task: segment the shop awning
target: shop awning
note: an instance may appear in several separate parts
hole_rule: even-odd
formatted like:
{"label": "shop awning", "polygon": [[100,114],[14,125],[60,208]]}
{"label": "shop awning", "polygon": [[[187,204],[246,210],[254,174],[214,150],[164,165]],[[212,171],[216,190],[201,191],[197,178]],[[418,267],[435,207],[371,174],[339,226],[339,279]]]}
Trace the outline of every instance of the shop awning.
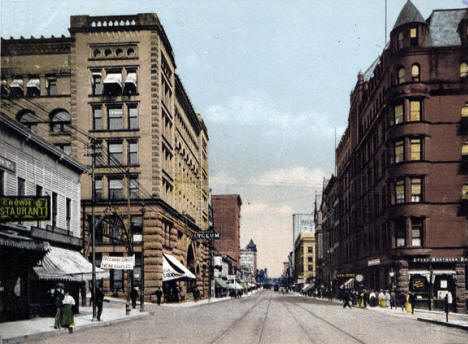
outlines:
{"label": "shop awning", "polygon": [[106,77],[104,83],[105,84],[116,84],[122,87],[122,74],[118,73],[108,73]]}
{"label": "shop awning", "polygon": [[220,287],[225,289],[229,289],[229,285],[221,278],[215,278],[215,284]]}
{"label": "shop awning", "polygon": [[135,73],[128,73],[125,81],[126,85],[128,83],[133,84],[136,88],[137,82],[137,74]]}
{"label": "shop awning", "polygon": [[10,84],[10,88],[19,88],[23,89],[23,80],[21,79],[14,79]]}
{"label": "shop awning", "polygon": [[349,289],[355,288],[354,287],[354,278],[351,278],[349,279],[344,283],[340,286],[340,289],[344,288]]}
{"label": "shop awning", "polygon": [[[42,264],[33,268],[38,277],[43,280],[56,280],[79,281],[87,281],[92,280],[92,264],[85,259],[79,252],[51,246],[49,251],[42,260]],[[109,272],[96,267],[96,279],[109,278]]]}
{"label": "shop awning", "polygon": [[35,88],[39,90],[40,90],[40,80],[38,79],[30,79],[27,83],[27,85],[26,83],[27,88]]}
{"label": "shop awning", "polygon": [[306,284],[302,290],[302,292],[307,292],[312,289],[314,288],[314,284]]}
{"label": "shop awning", "polygon": [[174,257],[168,254],[163,254],[163,282],[175,281],[185,279],[196,279],[196,276],[181,263]]}
{"label": "shop awning", "polygon": [[21,236],[11,233],[0,231],[0,247],[2,246],[15,248],[27,250],[34,250],[39,251],[46,252],[50,247],[48,242],[37,241],[27,237]]}

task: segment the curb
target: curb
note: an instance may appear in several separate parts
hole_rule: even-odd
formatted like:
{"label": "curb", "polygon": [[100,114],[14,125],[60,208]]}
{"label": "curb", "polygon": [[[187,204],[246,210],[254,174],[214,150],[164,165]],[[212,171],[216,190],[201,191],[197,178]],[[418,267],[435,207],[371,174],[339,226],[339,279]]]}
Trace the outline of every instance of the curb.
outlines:
{"label": "curb", "polygon": [[[29,341],[37,340],[41,340],[49,338],[56,337],[68,334],[68,330],[59,330],[61,331],[54,330],[43,332],[40,333],[22,336],[6,338],[0,339],[0,343],[5,344],[12,344],[23,343]],[[116,319],[105,322],[96,322],[82,325],[75,327],[73,333],[80,332],[88,329],[100,327],[111,326],[118,323],[144,318],[151,315],[150,313],[143,313],[128,318],[124,318]]]}
{"label": "curb", "polygon": [[417,318],[418,321],[426,322],[440,325],[450,327],[452,327],[468,331],[468,326],[460,324],[450,323],[442,321],[432,319],[424,318]]}

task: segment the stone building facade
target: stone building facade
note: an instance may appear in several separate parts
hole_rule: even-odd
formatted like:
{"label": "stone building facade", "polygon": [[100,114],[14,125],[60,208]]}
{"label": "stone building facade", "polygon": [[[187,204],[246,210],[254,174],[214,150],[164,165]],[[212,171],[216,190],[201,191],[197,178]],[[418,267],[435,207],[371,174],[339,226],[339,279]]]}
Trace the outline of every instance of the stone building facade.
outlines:
{"label": "stone building facade", "polygon": [[300,234],[295,243],[294,252],[295,264],[295,278],[296,288],[303,285],[312,283],[315,279],[316,273],[315,248],[315,236],[314,232],[305,232]]}
{"label": "stone building facade", "polygon": [[[175,58],[170,43],[156,14],[146,13],[134,15],[91,17],[87,16],[72,16],[70,22],[70,37],[53,38],[2,39],[2,106],[9,115],[14,117],[82,163],[90,167],[95,156],[95,176],[94,191],[91,175],[83,175],[82,182],[81,230],[85,242],[84,253],[90,255],[92,199],[94,193],[96,220],[102,220],[96,228],[96,256],[98,263],[105,256],[126,256],[133,252],[136,259],[134,284],[140,285],[143,277],[146,295],[153,294],[157,287],[172,288],[181,287],[183,299],[195,286],[207,297],[209,289],[209,249],[206,243],[192,241],[193,233],[208,229],[208,134],[202,118],[194,109],[176,70]],[[196,282],[177,281],[163,284],[162,254],[173,256],[196,275]],[[104,289],[117,295],[124,295],[128,281],[122,270],[114,270],[109,280],[104,281]]]}
{"label": "stone building facade", "polygon": [[239,269],[240,257],[240,212],[242,203],[240,195],[233,194],[235,195],[212,195],[213,223],[214,227],[214,231],[220,234],[220,239],[214,241],[214,245],[215,251],[222,255],[226,255],[230,257],[235,261],[236,269]]}
{"label": "stone building facade", "polygon": [[462,312],[466,310],[466,263],[468,238],[467,215],[465,201],[468,182],[465,166],[468,149],[468,133],[464,124],[468,114],[468,14],[467,9],[434,10],[426,21],[409,0],[402,10],[391,32],[389,44],[365,73],[360,73],[351,97],[348,126],[336,150],[336,159],[340,199],[338,207],[339,227],[339,273],[360,273],[364,275],[364,283],[369,289],[394,288],[402,292],[415,291],[421,304],[436,306],[448,291],[455,295],[456,309]]}
{"label": "stone building facade", "polygon": [[245,249],[240,249],[240,268],[242,275],[244,281],[251,283],[255,283],[256,279],[257,263],[257,248],[255,244],[252,239],[251,239]]}

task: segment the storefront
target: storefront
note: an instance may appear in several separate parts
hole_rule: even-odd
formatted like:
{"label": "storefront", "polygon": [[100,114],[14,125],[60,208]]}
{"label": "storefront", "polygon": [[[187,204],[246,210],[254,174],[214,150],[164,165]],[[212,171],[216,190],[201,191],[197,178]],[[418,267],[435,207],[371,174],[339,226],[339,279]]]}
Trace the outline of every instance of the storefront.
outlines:
{"label": "storefront", "polygon": [[182,298],[180,282],[187,281],[185,282],[189,283],[196,280],[196,276],[186,267],[173,256],[168,254],[163,254],[163,286],[164,302],[179,302]]}

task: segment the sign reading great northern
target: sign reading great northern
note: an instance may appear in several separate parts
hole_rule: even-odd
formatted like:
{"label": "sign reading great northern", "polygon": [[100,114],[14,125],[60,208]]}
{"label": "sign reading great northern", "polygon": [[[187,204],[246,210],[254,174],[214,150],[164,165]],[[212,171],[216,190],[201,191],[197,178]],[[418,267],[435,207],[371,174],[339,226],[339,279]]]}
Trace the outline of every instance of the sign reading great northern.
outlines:
{"label": "sign reading great northern", "polygon": [[25,222],[32,221],[50,221],[50,196],[40,197],[16,196],[5,196],[0,198],[0,222],[12,222],[21,221]]}

